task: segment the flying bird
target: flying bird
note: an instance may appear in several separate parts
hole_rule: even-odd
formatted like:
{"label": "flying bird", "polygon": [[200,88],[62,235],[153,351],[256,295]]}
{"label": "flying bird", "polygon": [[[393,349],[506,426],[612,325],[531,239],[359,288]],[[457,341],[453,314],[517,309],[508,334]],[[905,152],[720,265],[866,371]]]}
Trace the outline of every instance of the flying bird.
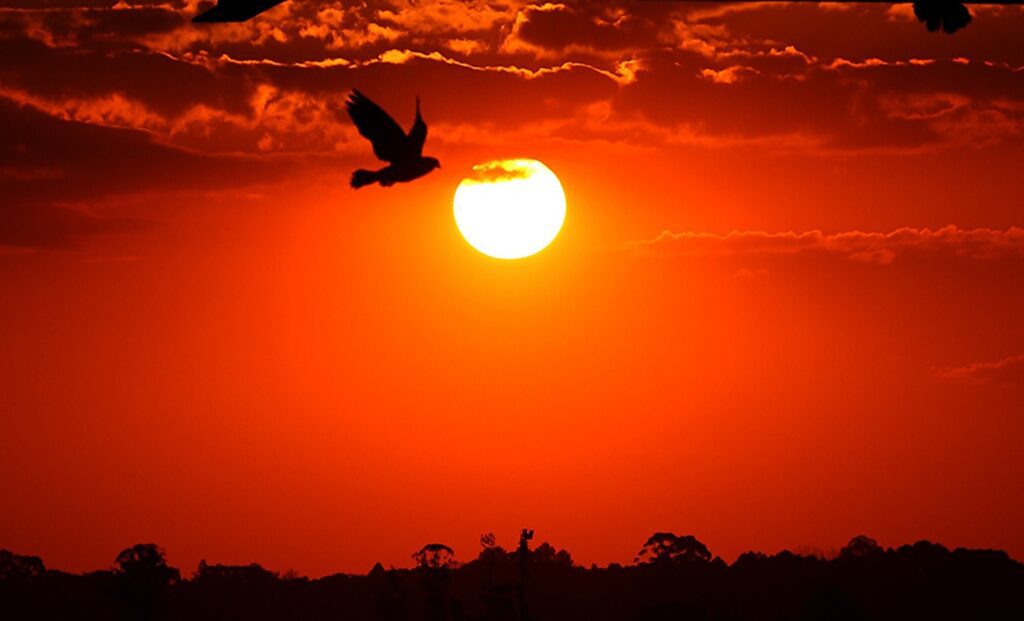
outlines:
{"label": "flying bird", "polygon": [[378,159],[387,162],[388,166],[375,171],[359,169],[352,174],[350,185],[356,189],[376,182],[386,187],[398,182],[408,182],[423,176],[441,165],[436,158],[423,156],[422,151],[427,134],[427,127],[420,113],[420,102],[417,96],[415,121],[407,134],[388,113],[358,90],[353,90],[346,102],[346,110],[362,136],[369,140]]}

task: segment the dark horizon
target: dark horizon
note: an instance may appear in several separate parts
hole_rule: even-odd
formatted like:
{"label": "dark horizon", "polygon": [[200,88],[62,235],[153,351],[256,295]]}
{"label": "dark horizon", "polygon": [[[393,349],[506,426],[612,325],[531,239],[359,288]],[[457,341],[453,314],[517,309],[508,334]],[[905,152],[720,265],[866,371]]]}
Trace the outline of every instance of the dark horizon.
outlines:
{"label": "dark horizon", "polygon": [[716,619],[743,620],[790,618],[827,621],[905,620],[909,618],[995,620],[1018,618],[1024,613],[1024,565],[998,550],[949,549],[926,540],[887,549],[865,535],[854,536],[831,560],[785,551],[772,555],[748,551],[728,565],[695,537],[659,531],[647,539],[631,564],[586,568],[573,563],[570,553],[544,542],[534,546],[534,531],[523,529],[515,549],[502,549],[491,532],[481,536],[478,556],[460,564],[453,549],[441,543],[428,543],[412,554],[414,568],[383,568],[378,562],[367,574],[334,574],[311,580],[294,572],[274,573],[257,564],[225,565],[203,561],[189,578],[167,564],[164,551],[155,544],[138,544],[120,551],[110,569],[76,575],[45,569],[41,560],[0,550],[0,612],[14,619],[125,619],[365,619],[369,621],[519,621]]}
{"label": "dark horizon", "polygon": [[[802,545],[770,552],[754,549],[739,553],[730,561],[708,551],[709,560],[720,561],[731,567],[744,556],[753,555],[767,556],[790,555],[828,561],[837,559],[854,544],[867,541],[880,550],[890,552],[919,544],[937,546],[950,551],[984,552],[1003,555],[1012,562],[1024,565],[1024,560],[1015,558],[1005,550],[993,548],[975,548],[968,546],[958,546],[950,547],[939,541],[920,539],[892,546],[881,546],[874,538],[860,533],[850,538],[844,546],[825,550],[810,546]],[[312,579],[319,579],[340,575],[356,576],[367,575],[379,567],[389,570],[407,571],[416,567],[416,556],[423,548],[409,554],[410,565],[385,564],[377,560],[366,572],[352,571],[330,571],[317,576],[307,576],[296,571],[291,567],[280,569],[265,568],[261,563],[255,560],[239,563],[226,563],[202,557],[196,569],[205,564],[229,567],[258,567],[279,576],[288,575]],[[45,566],[45,570],[74,575],[85,575],[109,570],[116,566],[116,558],[112,565],[74,571],[45,565],[45,559],[28,551],[7,549],[0,540],[0,558],[7,554],[28,559],[36,559]],[[593,563],[581,565],[574,562],[573,566],[592,569],[605,569],[643,564],[644,560],[638,555],[630,562],[609,561],[603,564]],[[458,567],[465,563],[455,549],[445,544],[424,544],[428,545],[442,545],[451,552],[452,567]],[[121,553],[139,546],[152,546],[160,551],[166,563],[168,557],[166,549],[154,543],[139,543],[124,549]],[[481,543],[488,537],[492,540],[491,546],[502,550],[492,532],[481,535]],[[708,550],[694,535],[684,535],[698,543],[701,548]],[[539,545],[554,549],[549,542],[544,541]],[[653,534],[652,538],[662,534],[673,534],[660,531]],[[563,553],[568,551],[559,548]],[[180,572],[182,568],[174,568]]]}

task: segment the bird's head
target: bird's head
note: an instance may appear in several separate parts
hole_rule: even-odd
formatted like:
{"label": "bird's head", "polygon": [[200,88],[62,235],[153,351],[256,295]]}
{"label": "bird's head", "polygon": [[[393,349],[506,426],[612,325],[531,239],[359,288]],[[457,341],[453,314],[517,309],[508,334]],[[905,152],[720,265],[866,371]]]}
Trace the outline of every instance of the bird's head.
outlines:
{"label": "bird's head", "polygon": [[433,157],[425,157],[424,159],[428,165],[428,169],[431,170],[436,169],[434,168],[440,169],[441,165],[438,159]]}

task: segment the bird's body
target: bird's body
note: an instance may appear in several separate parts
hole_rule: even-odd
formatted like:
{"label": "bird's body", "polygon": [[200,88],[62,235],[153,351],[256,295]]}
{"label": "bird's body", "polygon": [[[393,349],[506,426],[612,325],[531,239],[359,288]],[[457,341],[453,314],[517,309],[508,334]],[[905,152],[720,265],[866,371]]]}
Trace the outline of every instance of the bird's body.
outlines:
{"label": "bird's body", "polygon": [[401,182],[407,182],[426,175],[440,165],[435,158],[425,157],[406,166],[400,166],[390,165],[375,171],[359,169],[353,173],[351,181],[352,187],[359,188],[376,182],[385,187]]}
{"label": "bird's body", "polygon": [[412,127],[407,134],[389,114],[358,90],[354,90],[346,102],[346,109],[361,135],[371,142],[375,155],[390,165],[375,171],[360,169],[353,173],[350,183],[353,188],[358,188],[374,183],[387,187],[399,182],[407,182],[419,178],[441,166],[436,158],[422,156],[422,150],[427,134],[427,127],[420,113],[419,99],[417,97],[416,117]]}

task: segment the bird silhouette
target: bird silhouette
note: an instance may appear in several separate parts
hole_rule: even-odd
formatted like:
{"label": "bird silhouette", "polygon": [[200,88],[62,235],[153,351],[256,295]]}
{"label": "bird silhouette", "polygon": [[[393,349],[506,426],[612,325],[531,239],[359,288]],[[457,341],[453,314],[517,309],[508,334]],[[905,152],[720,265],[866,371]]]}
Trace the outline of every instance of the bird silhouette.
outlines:
{"label": "bird silhouette", "polygon": [[427,134],[427,127],[421,116],[419,97],[416,101],[416,116],[413,125],[407,135],[388,113],[358,90],[353,90],[346,102],[346,110],[362,136],[370,140],[375,156],[390,165],[375,171],[359,169],[352,174],[350,184],[355,189],[377,182],[386,187],[398,182],[408,182],[423,176],[441,165],[436,158],[422,156],[422,150]]}
{"label": "bird silhouette", "polygon": [[193,23],[212,23],[243,22],[283,2],[285,0],[218,0],[217,5],[199,14],[192,19]]}

